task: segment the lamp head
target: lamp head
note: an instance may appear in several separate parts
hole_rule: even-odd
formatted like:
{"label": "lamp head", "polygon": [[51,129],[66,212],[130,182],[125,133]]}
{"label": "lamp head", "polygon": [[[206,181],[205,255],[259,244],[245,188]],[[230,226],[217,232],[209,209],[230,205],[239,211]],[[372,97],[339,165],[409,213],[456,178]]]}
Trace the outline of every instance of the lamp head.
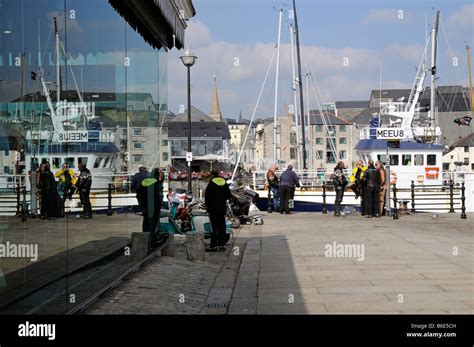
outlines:
{"label": "lamp head", "polygon": [[183,56],[180,56],[180,58],[185,66],[188,67],[192,67],[197,59],[197,56],[196,56],[187,48]]}

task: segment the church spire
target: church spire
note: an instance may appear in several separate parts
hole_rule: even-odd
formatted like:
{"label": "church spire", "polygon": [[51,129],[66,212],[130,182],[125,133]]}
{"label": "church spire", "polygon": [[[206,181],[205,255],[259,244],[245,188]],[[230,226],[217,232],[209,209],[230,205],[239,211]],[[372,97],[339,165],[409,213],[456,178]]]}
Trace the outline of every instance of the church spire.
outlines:
{"label": "church spire", "polygon": [[221,122],[222,120],[222,116],[220,110],[217,88],[216,76],[214,75],[213,74],[214,84],[214,89],[211,102],[211,112],[210,117],[216,121]]}

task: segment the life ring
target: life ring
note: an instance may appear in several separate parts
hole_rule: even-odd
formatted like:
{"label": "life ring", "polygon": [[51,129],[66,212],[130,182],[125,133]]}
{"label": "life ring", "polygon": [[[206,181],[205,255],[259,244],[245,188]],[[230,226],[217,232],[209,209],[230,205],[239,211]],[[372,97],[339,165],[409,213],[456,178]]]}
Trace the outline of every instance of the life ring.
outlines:
{"label": "life ring", "polygon": [[390,184],[393,185],[397,183],[397,175],[395,171],[390,171]]}
{"label": "life ring", "polygon": [[427,179],[438,179],[439,175],[439,168],[437,167],[425,167],[425,174]]}

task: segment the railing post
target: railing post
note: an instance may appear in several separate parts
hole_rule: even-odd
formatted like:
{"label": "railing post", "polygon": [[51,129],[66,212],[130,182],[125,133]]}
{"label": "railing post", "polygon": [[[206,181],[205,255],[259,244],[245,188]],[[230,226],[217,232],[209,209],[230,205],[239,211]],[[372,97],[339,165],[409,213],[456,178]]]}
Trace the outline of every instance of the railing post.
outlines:
{"label": "railing post", "polygon": [[396,184],[393,184],[393,196],[394,208],[393,219],[399,219],[398,215],[397,200],[397,191]]}
{"label": "railing post", "polygon": [[467,219],[465,204],[465,184],[463,181],[461,184],[461,219]]}
{"label": "railing post", "polygon": [[108,185],[108,205],[107,216],[111,216],[113,214],[112,209],[112,185],[110,182]]}
{"label": "railing post", "polygon": [[326,197],[326,183],[327,182],[323,181],[323,186],[322,184],[323,192],[323,201],[322,212],[323,214],[327,214]]}
{"label": "railing post", "polygon": [[22,222],[26,222],[27,220],[27,214],[26,197],[26,187],[27,186],[23,187],[22,192],[23,200],[21,206],[21,220]]}
{"label": "railing post", "polygon": [[450,190],[450,208],[449,213],[453,213],[455,212],[454,207],[454,183],[452,179],[450,179],[450,186],[449,184]]}
{"label": "railing post", "polygon": [[20,201],[20,184],[18,180],[16,179],[15,178],[16,182],[16,189],[17,197],[16,195],[17,205],[17,209],[16,216],[20,215],[20,210],[21,206]]}
{"label": "railing post", "polygon": [[414,180],[412,180],[411,183],[411,213],[415,213],[415,187]]}

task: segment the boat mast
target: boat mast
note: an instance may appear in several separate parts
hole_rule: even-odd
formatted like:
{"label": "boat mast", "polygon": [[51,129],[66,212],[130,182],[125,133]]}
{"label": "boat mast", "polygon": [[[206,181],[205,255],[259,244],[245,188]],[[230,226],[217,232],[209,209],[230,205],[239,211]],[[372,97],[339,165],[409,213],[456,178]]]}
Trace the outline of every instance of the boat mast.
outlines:
{"label": "boat mast", "polygon": [[299,46],[299,33],[297,17],[295,0],[293,0],[293,12],[295,25],[296,37],[297,56],[298,68],[298,79],[299,87],[300,101],[301,127],[302,149],[302,155],[303,169],[305,170],[307,169],[306,160],[306,156],[305,133],[304,110],[303,91],[301,69],[300,44]]}
{"label": "boat mast", "polygon": [[[290,41],[291,47],[292,69],[292,79],[293,101],[293,112],[295,120],[296,136],[296,141],[297,147],[300,147],[301,145],[299,133],[299,125],[297,101],[296,77],[295,70],[294,42],[294,37],[295,33],[292,25],[290,25]],[[297,169],[300,170],[301,168],[301,152],[297,149]]]}
{"label": "boat mast", "polygon": [[279,18],[278,36],[277,47],[276,73],[275,88],[274,114],[273,133],[274,161],[274,165],[278,165],[277,150],[277,123],[278,101],[278,93],[279,71],[279,67],[280,49],[281,33],[282,19],[283,9],[280,9]]}
{"label": "boat mast", "polygon": [[59,33],[57,25],[57,19],[58,18],[54,17],[54,22],[55,36],[56,42],[55,46],[56,50],[56,74],[57,100],[58,105],[60,101],[61,86],[60,79],[60,42]]}
{"label": "boat mast", "polygon": [[432,29],[432,44],[431,49],[432,47],[431,58],[431,96],[430,101],[429,124],[429,128],[433,127],[433,122],[437,123],[436,122],[436,88],[435,84],[436,80],[436,64],[437,44],[437,40],[439,20],[439,16],[440,12],[438,10],[436,17],[436,21],[434,26]]}
{"label": "boat mast", "polygon": [[471,110],[471,115],[473,115],[474,113],[474,104],[473,91],[472,82],[471,67],[470,48],[467,44],[466,46],[467,55],[468,63],[468,70],[469,78],[470,92]]}

